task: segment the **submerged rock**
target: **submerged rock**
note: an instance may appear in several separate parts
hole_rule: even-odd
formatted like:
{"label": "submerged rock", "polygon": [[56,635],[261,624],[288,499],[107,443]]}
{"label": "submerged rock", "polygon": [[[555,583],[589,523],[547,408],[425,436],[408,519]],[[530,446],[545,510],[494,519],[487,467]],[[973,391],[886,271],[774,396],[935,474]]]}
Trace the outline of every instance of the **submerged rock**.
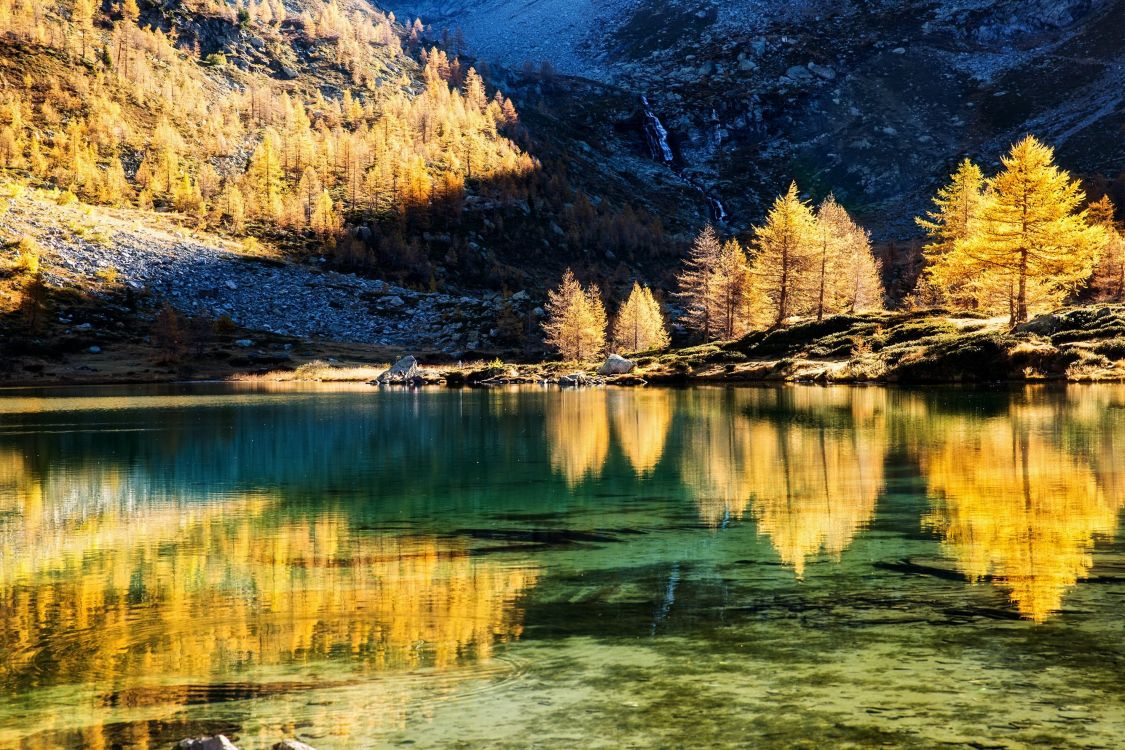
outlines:
{"label": "submerged rock", "polygon": [[637,367],[636,362],[627,359],[612,353],[597,371],[599,375],[623,375],[631,372]]}
{"label": "submerged rock", "polygon": [[422,380],[422,374],[415,357],[408,355],[397,362],[389,369],[378,376],[375,383],[380,384],[408,384],[417,382]]}
{"label": "submerged rock", "polygon": [[220,735],[192,738],[188,738],[180,741],[176,746],[176,750],[237,750],[237,748],[226,736]]}

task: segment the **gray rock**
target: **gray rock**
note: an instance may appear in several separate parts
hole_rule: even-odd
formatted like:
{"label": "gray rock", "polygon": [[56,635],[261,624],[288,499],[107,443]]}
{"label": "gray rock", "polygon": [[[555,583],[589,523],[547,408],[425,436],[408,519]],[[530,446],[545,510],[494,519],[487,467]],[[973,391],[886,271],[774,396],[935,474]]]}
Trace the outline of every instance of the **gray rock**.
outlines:
{"label": "gray rock", "polygon": [[892,53],[897,55],[901,55],[905,54],[906,50],[904,47],[897,47],[892,50]]}
{"label": "gray rock", "polygon": [[220,734],[215,736],[191,738],[182,740],[175,746],[177,750],[237,750],[237,747],[226,737]]}
{"label": "gray rock", "polygon": [[102,349],[99,346],[95,345],[89,347],[88,350],[89,353],[96,354],[101,353]]}
{"label": "gray rock", "polygon": [[405,304],[403,299],[397,295],[393,295],[385,298],[383,301],[384,306],[395,308],[400,308]]}
{"label": "gray rock", "polygon": [[598,375],[616,375],[627,374],[633,371],[637,367],[636,362],[627,359],[612,353],[598,370]]}
{"label": "gray rock", "polygon": [[273,745],[272,750],[316,750],[309,745],[294,739],[287,739]]}
{"label": "gray rock", "polygon": [[287,66],[281,66],[280,73],[282,77],[288,80],[292,80],[298,78],[299,74],[294,68]]}
{"label": "gray rock", "polygon": [[74,330],[81,332],[86,332],[91,331],[93,327],[90,323],[86,322],[75,326]]}
{"label": "gray rock", "polygon": [[379,384],[406,384],[421,381],[421,372],[415,357],[408,355],[397,362],[389,369],[378,376],[375,382]]}
{"label": "gray rock", "polygon": [[812,78],[812,74],[806,67],[797,65],[799,66],[792,66],[786,70],[786,76],[794,81],[810,81]]}
{"label": "gray rock", "polygon": [[234,342],[235,345],[242,348],[248,348],[252,346],[254,342],[249,339],[239,339]]}
{"label": "gray rock", "polygon": [[810,71],[821,78],[830,81],[836,79],[836,72],[830,67],[820,65],[814,62],[809,62],[807,66]]}

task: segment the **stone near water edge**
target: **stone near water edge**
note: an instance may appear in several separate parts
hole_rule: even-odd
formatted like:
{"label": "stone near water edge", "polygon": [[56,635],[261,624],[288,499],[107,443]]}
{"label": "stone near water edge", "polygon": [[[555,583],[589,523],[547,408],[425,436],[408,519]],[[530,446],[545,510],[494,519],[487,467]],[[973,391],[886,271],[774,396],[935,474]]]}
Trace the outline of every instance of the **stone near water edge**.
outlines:
{"label": "stone near water edge", "polygon": [[286,739],[273,745],[271,750],[314,750],[316,749],[307,744],[295,739]]}
{"label": "stone near water edge", "polygon": [[235,345],[242,348],[248,348],[252,346],[254,342],[249,339],[239,339],[234,342]]}
{"label": "stone near water edge", "polygon": [[636,362],[627,359],[616,354],[611,354],[597,371],[599,375],[621,375],[630,373],[637,367]]}
{"label": "stone near water edge", "polygon": [[375,382],[379,384],[409,383],[421,380],[421,372],[416,358],[411,355],[407,355],[394,364],[391,368],[379,375]]}
{"label": "stone near water edge", "polygon": [[226,736],[220,735],[193,738],[189,738],[182,740],[175,746],[176,750],[239,750]]}

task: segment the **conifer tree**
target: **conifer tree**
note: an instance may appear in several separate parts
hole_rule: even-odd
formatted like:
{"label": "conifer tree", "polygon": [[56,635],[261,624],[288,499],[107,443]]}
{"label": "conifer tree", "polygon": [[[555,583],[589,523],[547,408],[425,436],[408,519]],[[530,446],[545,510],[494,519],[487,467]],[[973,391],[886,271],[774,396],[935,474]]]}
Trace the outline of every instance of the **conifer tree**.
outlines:
{"label": "conifer tree", "polygon": [[252,199],[258,215],[270,218],[277,218],[282,212],[283,185],[280,155],[280,138],[274,128],[267,128],[260,143],[252,155],[249,168],[246,175],[251,191]]}
{"label": "conifer tree", "polygon": [[818,207],[816,213],[816,229],[813,271],[815,282],[815,298],[813,303],[816,320],[821,321],[826,313],[835,310],[834,297],[839,280],[848,232],[851,228],[851,219],[835,199],[834,195],[830,194]]}
{"label": "conifer tree", "polygon": [[1105,242],[1091,283],[1100,298],[1118,301],[1125,301],[1125,240],[1115,223],[1116,208],[1107,194],[1100,199],[1090,204],[1087,209],[1089,223],[1102,228],[1105,234]]}
{"label": "conifer tree", "polygon": [[714,274],[722,246],[712,226],[708,224],[699,234],[693,244],[683,270],[678,277],[679,292],[677,296],[683,300],[685,312],[682,320],[690,328],[700,334],[706,340],[711,340],[714,330],[713,288]]}
{"label": "conifer tree", "polygon": [[659,305],[649,288],[634,282],[630,295],[621,306],[615,319],[613,329],[614,344],[624,352],[631,353],[663,348],[669,345],[669,339]]}
{"label": "conifer tree", "polygon": [[546,344],[557,349],[562,356],[568,360],[583,361],[600,353],[605,347],[606,314],[597,287],[592,285],[589,290],[584,290],[568,267],[559,287],[549,292],[546,308],[547,318],[544,327]]}
{"label": "conifer tree", "polygon": [[730,239],[722,245],[715,266],[710,286],[712,298],[711,306],[713,310],[713,330],[716,338],[722,340],[731,340],[745,333],[750,325],[752,292],[749,266],[745,250],[736,240]]}
{"label": "conifer tree", "polygon": [[765,305],[767,319],[776,327],[805,307],[810,296],[807,281],[813,260],[816,236],[815,218],[808,204],[800,199],[796,183],[792,182],[786,194],[776,199],[762,226],[755,228],[755,254],[751,264],[751,273],[753,286]]}
{"label": "conifer tree", "polygon": [[1009,282],[1010,322],[1013,326],[1027,320],[1029,294],[1037,290],[1048,301],[1055,304],[1089,278],[1098,253],[1105,244],[1105,230],[1087,225],[1086,211],[1077,211],[1084,198],[1080,184],[1053,163],[1053,150],[1029,135],[1013,146],[1009,154],[1002,158],[1003,170],[988,181],[977,230],[956,244],[948,263],[963,273],[998,274]]}
{"label": "conifer tree", "polygon": [[950,301],[963,307],[975,303],[974,296],[980,296],[981,277],[955,275],[965,269],[951,256],[957,243],[967,240],[975,230],[983,201],[984,179],[980,168],[966,157],[951,176],[949,184],[941,188],[933,200],[936,208],[927,213],[927,218],[917,217],[915,222],[926,231],[932,240],[923,248],[927,265],[924,283],[933,284]]}

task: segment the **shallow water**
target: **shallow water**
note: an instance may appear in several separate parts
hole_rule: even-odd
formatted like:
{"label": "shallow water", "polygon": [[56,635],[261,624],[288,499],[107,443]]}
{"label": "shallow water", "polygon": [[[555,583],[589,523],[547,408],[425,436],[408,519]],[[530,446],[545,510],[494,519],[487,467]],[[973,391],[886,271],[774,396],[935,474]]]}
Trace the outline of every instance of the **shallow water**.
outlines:
{"label": "shallow water", "polygon": [[1125,747],[1125,541],[1120,526],[1125,497],[1125,386],[995,391],[804,387],[670,390],[374,391],[365,387],[185,387],[0,392],[0,747],[166,747],[185,736],[224,731],[245,750],[295,735],[319,748],[910,747]]}

